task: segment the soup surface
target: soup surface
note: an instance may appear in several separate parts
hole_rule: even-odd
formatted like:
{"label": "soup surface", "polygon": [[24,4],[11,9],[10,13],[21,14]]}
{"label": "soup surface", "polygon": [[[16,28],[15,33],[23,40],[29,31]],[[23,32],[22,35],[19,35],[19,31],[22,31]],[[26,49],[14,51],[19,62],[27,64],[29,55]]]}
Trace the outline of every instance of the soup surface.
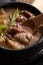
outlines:
{"label": "soup surface", "polygon": [[41,35],[38,31],[33,35],[32,32],[33,32],[31,28],[29,26],[25,26],[21,25],[24,23],[22,22],[28,22],[26,21],[30,18],[32,18],[36,16],[34,15],[30,12],[26,10],[21,10],[17,8],[18,9],[11,8],[7,8],[5,9],[1,8],[0,11],[0,47],[3,48],[11,49],[18,50],[32,45],[35,44],[36,41],[38,41]]}

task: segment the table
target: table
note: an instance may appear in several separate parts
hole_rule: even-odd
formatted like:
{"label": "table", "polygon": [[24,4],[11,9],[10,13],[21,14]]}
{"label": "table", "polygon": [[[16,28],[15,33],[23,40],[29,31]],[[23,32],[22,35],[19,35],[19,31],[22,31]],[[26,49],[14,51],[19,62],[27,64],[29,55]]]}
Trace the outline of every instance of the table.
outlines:
{"label": "table", "polygon": [[43,0],[36,0],[31,4],[37,8],[43,13]]}

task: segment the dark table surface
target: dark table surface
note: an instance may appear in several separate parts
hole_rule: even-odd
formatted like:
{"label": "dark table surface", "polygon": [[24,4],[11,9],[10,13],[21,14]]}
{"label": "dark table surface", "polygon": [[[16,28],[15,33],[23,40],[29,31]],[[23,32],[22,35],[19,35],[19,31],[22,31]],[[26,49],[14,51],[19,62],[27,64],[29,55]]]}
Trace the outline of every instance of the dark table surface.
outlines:
{"label": "dark table surface", "polygon": [[43,53],[41,56],[32,63],[32,65],[43,65]]}

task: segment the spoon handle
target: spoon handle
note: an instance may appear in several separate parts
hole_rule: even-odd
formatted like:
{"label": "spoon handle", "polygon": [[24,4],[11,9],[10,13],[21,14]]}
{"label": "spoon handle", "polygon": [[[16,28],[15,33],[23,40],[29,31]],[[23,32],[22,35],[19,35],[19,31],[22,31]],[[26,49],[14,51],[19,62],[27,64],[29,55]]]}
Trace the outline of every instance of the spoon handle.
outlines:
{"label": "spoon handle", "polygon": [[[30,20],[32,24],[31,29],[33,30],[32,34],[36,34],[34,33],[37,32],[37,31],[41,24],[42,25],[43,25],[43,14],[41,14],[31,19]],[[43,30],[39,30],[42,31],[43,31]],[[43,26],[42,26],[42,27],[43,27]]]}
{"label": "spoon handle", "polygon": [[21,24],[24,26],[27,26],[31,28],[32,30],[32,34],[33,34],[37,31],[38,27],[42,24],[43,26],[43,14],[41,14],[39,15],[29,19]]}
{"label": "spoon handle", "polygon": [[31,19],[30,19],[35,25],[36,26],[38,27],[39,25],[43,24],[43,14],[41,14],[37,16]]}

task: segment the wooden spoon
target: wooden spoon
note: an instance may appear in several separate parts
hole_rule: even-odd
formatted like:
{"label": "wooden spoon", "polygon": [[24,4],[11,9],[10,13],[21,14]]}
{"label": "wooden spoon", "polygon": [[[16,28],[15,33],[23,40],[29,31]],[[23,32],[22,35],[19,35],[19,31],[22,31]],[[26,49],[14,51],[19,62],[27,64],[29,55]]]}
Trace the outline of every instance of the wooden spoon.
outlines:
{"label": "wooden spoon", "polygon": [[43,13],[39,15],[29,19],[21,24],[24,26],[27,26],[31,28],[32,29],[32,33],[33,35],[40,26],[41,25],[43,25]]}

